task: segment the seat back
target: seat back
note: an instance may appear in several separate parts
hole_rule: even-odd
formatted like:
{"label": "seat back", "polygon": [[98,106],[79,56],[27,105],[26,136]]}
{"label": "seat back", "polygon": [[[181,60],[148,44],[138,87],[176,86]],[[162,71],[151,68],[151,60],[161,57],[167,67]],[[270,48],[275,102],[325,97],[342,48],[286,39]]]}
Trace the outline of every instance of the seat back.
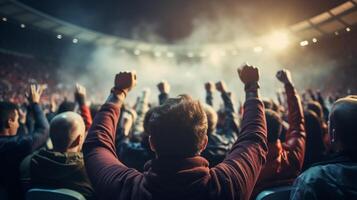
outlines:
{"label": "seat back", "polygon": [[0,199],[3,200],[8,200],[9,198],[8,193],[5,188],[0,187]]}
{"label": "seat back", "polygon": [[62,189],[47,189],[33,188],[35,189],[30,189],[26,194],[26,200],[85,200],[84,196],[78,192],[77,192],[73,190],[61,188]]}
{"label": "seat back", "polygon": [[285,186],[283,187],[279,187],[267,189],[259,193],[257,197],[256,196],[256,200],[282,200],[289,199],[290,197],[290,192],[296,187],[289,186]]}

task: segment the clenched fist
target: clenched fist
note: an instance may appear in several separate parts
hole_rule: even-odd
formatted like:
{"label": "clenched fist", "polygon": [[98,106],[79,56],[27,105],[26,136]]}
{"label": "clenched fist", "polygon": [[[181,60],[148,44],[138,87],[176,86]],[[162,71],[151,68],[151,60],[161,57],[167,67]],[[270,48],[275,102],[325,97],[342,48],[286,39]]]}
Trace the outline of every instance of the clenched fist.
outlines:
{"label": "clenched fist", "polygon": [[170,86],[168,82],[164,80],[162,82],[158,83],[157,87],[161,94],[162,93],[169,93],[170,91]]}
{"label": "clenched fist", "polygon": [[278,71],[276,75],[277,79],[281,82],[285,84],[292,84],[292,80],[290,71],[286,69],[285,69]]}
{"label": "clenched fist", "polygon": [[136,72],[134,71],[130,72],[121,72],[115,75],[114,87],[111,91],[115,94],[122,92],[125,94],[125,97],[129,91],[134,87],[136,86],[137,81]]}
{"label": "clenched fist", "polygon": [[258,68],[253,66],[248,66],[250,65],[246,64],[241,68],[238,68],[238,74],[241,80],[245,85],[249,84],[256,83],[259,81],[259,72]]}
{"label": "clenched fist", "polygon": [[217,91],[218,91],[222,93],[222,92],[226,92],[226,89],[227,87],[224,81],[219,81],[215,84]]}
{"label": "clenched fist", "polygon": [[215,90],[215,86],[214,83],[210,82],[206,82],[208,83],[204,83],[206,84],[204,85],[205,89],[207,92],[211,92],[211,93]]}

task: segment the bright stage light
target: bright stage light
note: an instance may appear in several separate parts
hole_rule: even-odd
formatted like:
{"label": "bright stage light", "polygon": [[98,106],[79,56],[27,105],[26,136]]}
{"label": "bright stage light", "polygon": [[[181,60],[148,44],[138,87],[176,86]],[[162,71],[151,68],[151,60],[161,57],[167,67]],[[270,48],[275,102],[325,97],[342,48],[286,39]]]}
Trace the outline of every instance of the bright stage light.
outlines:
{"label": "bright stage light", "polygon": [[306,40],[300,42],[300,46],[306,46],[310,43]]}
{"label": "bright stage light", "polygon": [[267,42],[270,48],[274,50],[281,50],[285,48],[289,45],[289,37],[287,32],[285,31],[275,31],[267,38]]}
{"label": "bright stage light", "polygon": [[351,30],[348,26],[345,30],[348,32],[352,31]]}
{"label": "bright stage light", "polygon": [[258,47],[254,47],[253,50],[255,53],[259,53],[263,51],[263,48],[260,46],[256,46]]}
{"label": "bright stage light", "polygon": [[75,38],[71,41],[75,44],[78,43],[78,39],[76,38]]}
{"label": "bright stage light", "polygon": [[25,28],[27,26],[25,24],[21,24],[20,26],[21,28]]}
{"label": "bright stage light", "polygon": [[8,18],[4,17],[3,16],[2,21],[6,22],[8,20],[6,19]]}
{"label": "bright stage light", "polygon": [[135,49],[134,52],[134,54],[138,56],[139,54],[140,56],[141,51],[139,49]]}
{"label": "bright stage light", "polygon": [[57,37],[57,39],[62,39],[62,35],[60,34],[58,34]]}
{"label": "bright stage light", "polygon": [[159,51],[157,51],[154,53],[155,57],[161,57],[161,52]]}
{"label": "bright stage light", "polygon": [[315,38],[313,38],[312,41],[314,43],[316,43],[318,40]]}

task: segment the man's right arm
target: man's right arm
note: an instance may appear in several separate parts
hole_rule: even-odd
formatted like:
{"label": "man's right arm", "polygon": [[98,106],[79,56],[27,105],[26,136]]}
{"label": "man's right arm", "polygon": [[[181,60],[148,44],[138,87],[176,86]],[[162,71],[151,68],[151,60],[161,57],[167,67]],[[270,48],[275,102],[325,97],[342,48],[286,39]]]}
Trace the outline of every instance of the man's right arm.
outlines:
{"label": "man's right arm", "polygon": [[223,191],[230,196],[223,195],[220,197],[236,199],[248,199],[253,189],[261,169],[265,162],[267,151],[267,133],[266,122],[264,112],[264,106],[258,95],[258,87],[257,82],[259,78],[258,73],[256,68],[250,66],[246,66],[239,73],[242,80],[246,85],[246,101],[244,105],[244,111],[240,134],[238,139],[235,143],[223,162],[214,167],[211,174],[217,180],[217,184],[225,184],[230,183],[231,185],[227,188],[235,188],[229,191]]}

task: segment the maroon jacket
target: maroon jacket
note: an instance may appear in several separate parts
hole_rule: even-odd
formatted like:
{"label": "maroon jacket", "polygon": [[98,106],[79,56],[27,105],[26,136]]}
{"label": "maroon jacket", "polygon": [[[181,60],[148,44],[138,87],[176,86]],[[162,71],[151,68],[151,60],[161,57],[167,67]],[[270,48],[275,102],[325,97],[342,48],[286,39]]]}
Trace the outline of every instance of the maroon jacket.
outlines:
{"label": "maroon jacket", "polygon": [[303,110],[300,99],[293,86],[288,84],[285,88],[287,96],[288,106],[288,118],[289,128],[286,134],[286,141],[282,144],[279,139],[276,143],[268,143],[268,147],[269,151],[267,157],[267,162],[262,170],[253,193],[252,197],[258,194],[262,190],[269,187],[273,187],[281,185],[291,184],[299,174],[303,165],[305,150],[305,134]]}
{"label": "maroon jacket", "polygon": [[105,200],[116,199],[121,199],[125,200],[132,199],[237,199],[249,199],[251,193],[260,172],[262,165],[264,164],[267,151],[266,140],[266,124],[263,103],[258,99],[253,98],[246,101],[242,125],[241,134],[224,161],[213,168],[209,168],[209,162],[200,156],[186,158],[166,157],[155,159],[147,163],[145,167],[146,171],[141,173],[134,169],[126,167],[117,157],[114,144],[115,138],[115,132],[120,110],[120,106],[109,103],[104,104],[100,110],[96,115],[92,126],[90,129],[84,145],[84,156],[87,172],[98,197]]}

